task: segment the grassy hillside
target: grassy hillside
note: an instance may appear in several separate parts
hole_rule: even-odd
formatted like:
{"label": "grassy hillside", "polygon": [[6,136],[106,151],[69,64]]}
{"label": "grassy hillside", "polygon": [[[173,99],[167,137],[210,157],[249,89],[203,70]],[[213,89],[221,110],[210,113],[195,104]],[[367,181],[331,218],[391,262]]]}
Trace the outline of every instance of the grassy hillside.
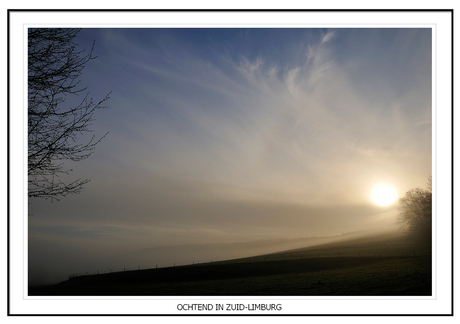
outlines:
{"label": "grassy hillside", "polygon": [[400,235],[388,234],[345,241],[248,258],[201,264],[165,268],[141,270],[75,277],[54,286],[29,288],[29,295],[89,295],[127,296],[140,295],[173,296],[308,296],[378,296],[431,295],[431,256],[429,251],[408,243]]}
{"label": "grassy hillside", "polygon": [[427,248],[406,240],[405,236],[400,233],[394,232],[382,233],[337,241],[330,243],[289,250],[285,251],[246,258],[237,259],[225,261],[218,263],[251,262],[283,260],[311,258],[338,257],[395,257],[418,256],[426,256],[432,254]]}

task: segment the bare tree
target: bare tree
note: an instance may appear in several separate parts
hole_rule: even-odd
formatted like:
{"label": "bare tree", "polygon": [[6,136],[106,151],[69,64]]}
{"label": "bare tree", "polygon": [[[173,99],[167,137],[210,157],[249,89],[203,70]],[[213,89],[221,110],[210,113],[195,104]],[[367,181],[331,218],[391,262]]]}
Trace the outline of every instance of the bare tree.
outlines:
{"label": "bare tree", "polygon": [[432,230],[432,180],[430,175],[428,180],[426,189],[416,188],[409,190],[404,197],[399,200],[400,205],[399,208],[400,214],[399,212],[398,222],[404,230],[408,233],[409,237],[416,239],[420,243],[431,244]]}
{"label": "bare tree", "polygon": [[[102,104],[109,98],[110,93],[103,99],[95,102],[89,97],[89,93],[84,94],[82,99],[77,99],[79,95],[86,92],[86,87],[79,87],[79,78],[87,62],[96,58],[93,54],[94,42],[89,53],[85,55],[84,50],[78,50],[76,45],[73,41],[80,29],[30,28],[28,32],[28,196],[32,197],[57,199],[62,196],[78,193],[90,179],[78,179],[64,183],[62,176],[73,170],[64,168],[64,160],[80,161],[89,157],[96,146],[106,134],[97,140],[94,135],[81,144],[81,137],[88,132],[92,132],[89,128],[94,120],[93,116],[96,110],[103,108]],[[66,101],[72,94],[77,100],[74,105],[68,105]]]}

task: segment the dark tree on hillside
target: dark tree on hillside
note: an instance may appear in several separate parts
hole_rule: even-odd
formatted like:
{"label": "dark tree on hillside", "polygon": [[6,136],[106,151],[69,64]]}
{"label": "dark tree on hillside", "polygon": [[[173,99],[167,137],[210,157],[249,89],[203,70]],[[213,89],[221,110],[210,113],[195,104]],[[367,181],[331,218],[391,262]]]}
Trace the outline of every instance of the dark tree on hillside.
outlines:
{"label": "dark tree on hillside", "polygon": [[[103,103],[108,99],[108,95],[100,101],[93,101],[86,92],[86,88],[79,85],[79,78],[87,62],[96,58],[93,54],[94,42],[90,51],[85,55],[85,50],[78,50],[76,45],[73,41],[80,29],[40,28],[30,28],[28,32],[28,196],[32,197],[57,199],[68,194],[79,193],[89,179],[81,179],[66,181],[62,178],[72,170],[64,168],[64,161],[80,161],[89,157],[96,146],[102,138],[97,139],[93,136],[82,143],[81,138],[86,133],[92,131],[88,128],[92,124],[94,112],[102,107]],[[65,101],[71,96],[75,96],[77,100],[73,106]],[[83,96],[78,99],[79,94]]]}
{"label": "dark tree on hillside", "polygon": [[408,191],[403,198],[400,199],[398,223],[400,224],[402,229],[406,231],[409,237],[420,243],[427,244],[431,244],[432,232],[432,180],[430,175],[428,180],[426,189],[419,188],[415,188]]}

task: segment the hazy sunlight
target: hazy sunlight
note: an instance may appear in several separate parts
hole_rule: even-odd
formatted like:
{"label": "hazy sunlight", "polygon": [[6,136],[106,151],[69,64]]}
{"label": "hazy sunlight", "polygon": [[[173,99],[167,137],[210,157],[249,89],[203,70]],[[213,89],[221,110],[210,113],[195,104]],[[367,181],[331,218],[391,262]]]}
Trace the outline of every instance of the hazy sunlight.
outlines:
{"label": "hazy sunlight", "polygon": [[397,196],[395,188],[389,185],[384,184],[380,184],[380,185],[375,186],[372,191],[371,194],[372,201],[376,204],[380,206],[388,206],[392,204],[397,200]]}

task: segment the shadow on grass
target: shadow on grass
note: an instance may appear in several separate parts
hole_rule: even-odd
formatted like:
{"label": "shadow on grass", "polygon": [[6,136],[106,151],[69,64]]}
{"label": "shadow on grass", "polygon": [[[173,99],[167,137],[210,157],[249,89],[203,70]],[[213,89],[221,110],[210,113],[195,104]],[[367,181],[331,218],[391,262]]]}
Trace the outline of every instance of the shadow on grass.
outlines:
{"label": "shadow on grass", "polygon": [[418,256],[416,257],[334,257],[237,263],[211,264],[194,265],[166,268],[141,270],[75,277],[56,285],[43,287],[29,287],[29,296],[204,296],[377,296],[427,296],[431,295],[431,256]]}

